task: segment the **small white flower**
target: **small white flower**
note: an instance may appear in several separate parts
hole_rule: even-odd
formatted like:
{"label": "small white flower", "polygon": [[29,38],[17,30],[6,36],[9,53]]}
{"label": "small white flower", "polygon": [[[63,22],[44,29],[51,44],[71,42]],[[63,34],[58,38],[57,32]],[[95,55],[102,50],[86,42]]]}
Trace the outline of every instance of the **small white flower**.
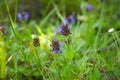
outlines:
{"label": "small white flower", "polygon": [[114,30],[114,28],[111,28],[107,31],[109,32],[113,32]]}

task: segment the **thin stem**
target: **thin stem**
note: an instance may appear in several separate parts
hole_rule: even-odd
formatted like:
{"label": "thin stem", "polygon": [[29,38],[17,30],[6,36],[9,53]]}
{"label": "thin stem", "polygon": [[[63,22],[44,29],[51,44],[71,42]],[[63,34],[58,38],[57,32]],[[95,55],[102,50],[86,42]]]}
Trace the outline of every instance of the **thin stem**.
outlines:
{"label": "thin stem", "polygon": [[[38,52],[37,48],[35,48],[35,51],[38,61],[41,63],[41,62]],[[42,65],[40,64],[39,64],[40,67]]]}
{"label": "thin stem", "polygon": [[15,27],[11,16],[10,13],[8,5],[6,0],[4,0],[4,4],[7,11],[8,16],[11,26],[13,32],[16,39],[16,35],[14,27]]}
{"label": "thin stem", "polygon": [[17,61],[16,55],[14,55],[14,66],[16,78],[16,80],[18,80],[18,74],[17,63],[18,59]]}
{"label": "thin stem", "polygon": [[27,58],[26,54],[24,52],[25,48],[23,46],[23,50],[20,51],[22,51],[22,55],[23,55],[25,60],[29,67],[31,67],[30,64],[30,63]]}
{"label": "thin stem", "polygon": [[16,22],[17,16],[17,12],[18,0],[15,0],[15,15],[14,24]]}
{"label": "thin stem", "polygon": [[115,46],[116,46],[117,54],[117,63],[119,63],[119,41],[117,39],[117,34],[115,33],[112,34],[113,36],[114,41],[116,41]]}
{"label": "thin stem", "polygon": [[[38,61],[38,65],[39,65],[38,69],[43,77],[43,79],[45,79],[42,68],[41,61],[38,51],[38,50],[35,46],[35,54],[37,57]],[[40,70],[39,68],[40,66]]]}

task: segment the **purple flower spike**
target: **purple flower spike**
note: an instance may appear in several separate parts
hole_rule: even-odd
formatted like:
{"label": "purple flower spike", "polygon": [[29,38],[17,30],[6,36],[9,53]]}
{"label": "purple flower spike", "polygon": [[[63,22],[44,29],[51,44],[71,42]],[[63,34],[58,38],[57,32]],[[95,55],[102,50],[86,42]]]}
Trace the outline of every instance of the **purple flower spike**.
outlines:
{"label": "purple flower spike", "polygon": [[33,38],[33,43],[35,47],[36,47],[40,46],[40,42],[38,37],[34,37],[36,38]]}
{"label": "purple flower spike", "polygon": [[92,11],[93,10],[93,6],[90,4],[86,4],[86,11]]}
{"label": "purple flower spike", "polygon": [[52,47],[52,51],[54,54],[61,53],[62,53],[61,49],[62,47],[62,43],[60,43],[57,39],[53,39],[52,42],[52,44],[50,46]]}
{"label": "purple flower spike", "polygon": [[21,20],[28,20],[29,16],[29,13],[24,11],[25,12],[19,12],[18,15],[18,19]]}
{"label": "purple flower spike", "polygon": [[59,31],[62,35],[67,36],[71,34],[70,30],[70,26],[67,24],[63,24],[62,26],[61,24]]}
{"label": "purple flower spike", "polygon": [[65,19],[63,22],[65,24],[75,23],[75,18],[71,15],[66,18]]}

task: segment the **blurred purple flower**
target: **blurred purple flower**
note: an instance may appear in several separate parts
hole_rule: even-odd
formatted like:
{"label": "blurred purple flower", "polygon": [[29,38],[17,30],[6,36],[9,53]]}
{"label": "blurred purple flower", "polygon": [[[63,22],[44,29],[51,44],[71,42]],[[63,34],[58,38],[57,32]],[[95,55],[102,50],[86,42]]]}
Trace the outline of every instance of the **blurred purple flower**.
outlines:
{"label": "blurred purple flower", "polygon": [[22,12],[19,12],[17,15],[19,20],[28,20],[29,16],[29,13],[26,11]]}
{"label": "blurred purple flower", "polygon": [[71,15],[66,18],[65,19],[63,22],[65,24],[75,23],[75,18]]}
{"label": "blurred purple flower", "polygon": [[92,5],[87,3],[86,6],[86,11],[92,11],[93,10],[93,6]]}
{"label": "blurred purple flower", "polygon": [[57,39],[53,39],[52,42],[53,43],[49,46],[52,46],[52,51],[54,54],[58,53],[62,53],[61,49],[62,47],[62,43],[60,43]]}
{"label": "blurred purple flower", "polygon": [[62,35],[67,36],[71,34],[70,30],[70,26],[68,24],[64,24],[60,26],[59,31]]}

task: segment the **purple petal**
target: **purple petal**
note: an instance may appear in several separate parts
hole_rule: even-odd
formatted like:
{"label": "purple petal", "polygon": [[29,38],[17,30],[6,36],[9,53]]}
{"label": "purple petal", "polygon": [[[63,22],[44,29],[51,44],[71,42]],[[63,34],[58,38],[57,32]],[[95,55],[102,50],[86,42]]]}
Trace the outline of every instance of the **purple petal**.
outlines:
{"label": "purple petal", "polygon": [[86,10],[88,11],[92,11],[93,10],[93,6],[90,4],[86,4]]}
{"label": "purple petal", "polygon": [[60,25],[59,30],[59,32],[62,32],[62,25]]}
{"label": "purple petal", "polygon": [[60,41],[59,46],[60,44],[60,49],[61,49],[63,45]]}
{"label": "purple petal", "polygon": [[70,25],[71,23],[75,23],[75,18],[71,15],[69,16],[63,20],[63,23],[66,24]]}
{"label": "purple petal", "polygon": [[60,51],[59,49],[58,53],[62,53],[61,49]]}
{"label": "purple petal", "polygon": [[25,20],[28,20],[29,16],[28,12],[25,12],[25,15],[23,16]]}
{"label": "purple petal", "polygon": [[68,17],[70,18],[72,23],[75,23],[75,18],[71,15]]}
{"label": "purple petal", "polygon": [[55,55],[57,53],[54,49],[53,52]]}
{"label": "purple petal", "polygon": [[19,20],[22,20],[23,18],[21,13],[19,11],[18,15],[17,15]]}

